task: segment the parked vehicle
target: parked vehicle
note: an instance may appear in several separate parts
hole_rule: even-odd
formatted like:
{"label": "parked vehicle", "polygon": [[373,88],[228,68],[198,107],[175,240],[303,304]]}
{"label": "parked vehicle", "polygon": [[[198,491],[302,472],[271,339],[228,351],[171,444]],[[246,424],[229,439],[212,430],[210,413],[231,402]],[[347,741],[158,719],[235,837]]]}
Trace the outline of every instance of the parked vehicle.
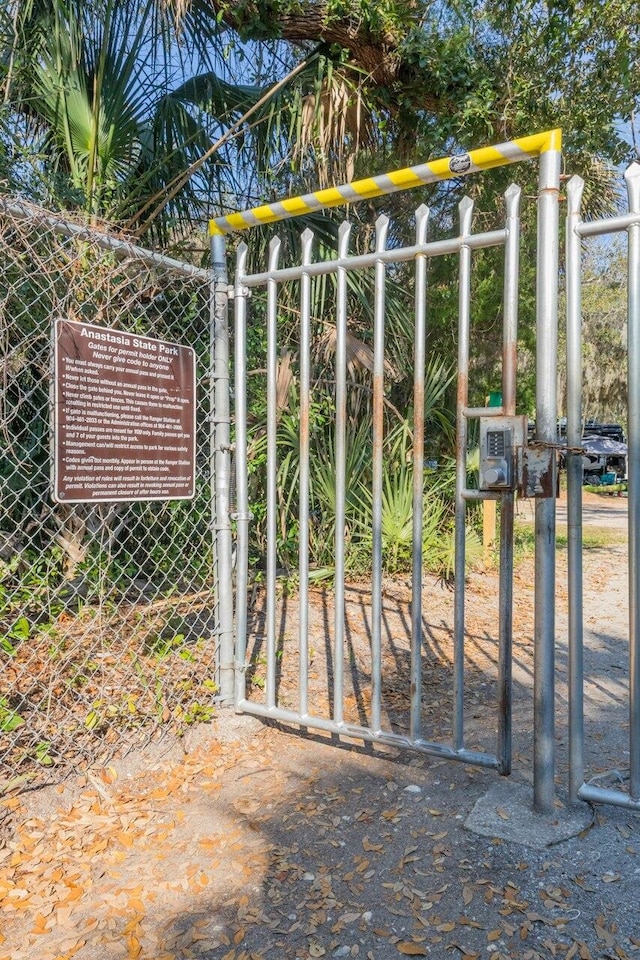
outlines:
{"label": "parked vehicle", "polygon": [[[604,423],[591,419],[585,422],[582,439],[583,459],[583,484],[588,485],[612,485],[626,480],[627,472],[627,447],[622,426],[618,424]],[[566,443],[566,417],[558,420],[558,437],[561,442]],[[560,462],[561,467],[564,466],[564,454]]]}
{"label": "parked vehicle", "polygon": [[611,424],[599,423],[594,420],[590,420],[585,423],[582,443],[584,451],[583,460],[583,483],[590,485],[611,485],[626,480],[627,456],[627,447],[622,427],[617,424]]}

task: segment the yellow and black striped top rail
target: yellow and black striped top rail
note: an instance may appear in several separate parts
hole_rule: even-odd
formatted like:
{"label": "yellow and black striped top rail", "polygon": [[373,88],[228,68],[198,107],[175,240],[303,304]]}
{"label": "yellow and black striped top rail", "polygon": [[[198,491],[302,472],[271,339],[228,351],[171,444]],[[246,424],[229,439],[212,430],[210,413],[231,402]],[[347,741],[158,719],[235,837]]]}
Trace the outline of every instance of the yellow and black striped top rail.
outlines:
{"label": "yellow and black striped top rail", "polygon": [[555,129],[496,145],[480,148],[467,153],[431,161],[412,167],[299,196],[285,199],[211,220],[209,226],[210,236],[218,236],[337,206],[386,195],[428,184],[534,158],[548,151],[561,149],[561,129]]}

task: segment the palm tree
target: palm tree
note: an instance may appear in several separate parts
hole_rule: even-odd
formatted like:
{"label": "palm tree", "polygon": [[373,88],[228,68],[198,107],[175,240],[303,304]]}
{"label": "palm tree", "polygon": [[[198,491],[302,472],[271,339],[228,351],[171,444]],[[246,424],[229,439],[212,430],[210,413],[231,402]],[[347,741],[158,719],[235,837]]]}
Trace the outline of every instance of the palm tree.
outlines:
{"label": "palm tree", "polygon": [[[9,154],[27,165],[23,182],[37,197],[84,210],[89,217],[128,222],[129,227],[140,226],[138,213],[178,177],[180,181],[169,202],[162,205],[163,217],[149,220],[156,232],[166,231],[168,222],[188,223],[201,212],[209,213],[215,192],[236,192],[245,185],[249,152],[238,137],[220,148],[209,164],[197,163],[215,141],[259,103],[264,92],[256,86],[231,83],[222,73],[215,43],[206,57],[185,36],[189,26],[216,40],[215,19],[198,8],[184,25],[183,44],[176,44],[169,20],[148,0],[139,8],[120,0],[54,0],[50,2],[16,2],[5,10],[1,25],[3,45],[0,63],[4,105],[0,120],[0,134]],[[185,80],[187,67],[193,64],[204,68],[193,79]],[[180,177],[197,164],[195,175]]]}

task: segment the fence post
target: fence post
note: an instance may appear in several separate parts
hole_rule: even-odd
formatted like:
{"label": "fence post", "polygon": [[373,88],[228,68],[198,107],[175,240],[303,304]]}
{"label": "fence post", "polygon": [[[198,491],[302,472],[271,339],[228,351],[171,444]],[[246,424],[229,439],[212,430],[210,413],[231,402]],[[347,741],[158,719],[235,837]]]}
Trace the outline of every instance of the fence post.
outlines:
{"label": "fence post", "polygon": [[[547,815],[553,812],[555,795],[554,781],[555,763],[555,693],[554,689],[555,649],[555,490],[553,496],[536,501],[535,524],[534,703],[534,811]],[[560,148],[555,142],[541,154],[539,172],[538,205],[536,303],[536,440],[554,446],[557,441],[557,342],[558,291]],[[555,469],[551,480],[555,488]]]}
{"label": "fence post", "polygon": [[[633,801],[640,801],[640,551],[640,324],[640,223],[633,223],[628,230],[628,427],[628,512],[629,534],[629,626],[630,669],[629,684],[630,757],[630,774],[629,795]],[[637,214],[640,210],[640,164],[632,163],[625,173],[630,213]]]}
{"label": "fence post", "polygon": [[582,274],[581,269],[582,241],[576,229],[581,221],[581,204],[584,182],[579,176],[573,176],[567,186],[566,253],[566,327],[567,453],[566,458],[567,498],[568,561],[569,693],[569,797],[572,802],[576,801],[584,781],[584,679],[583,634],[582,501],[583,457],[580,451],[582,439],[582,384],[583,372],[582,349]]}
{"label": "fence post", "polygon": [[211,472],[212,524],[214,567],[214,587],[216,591],[220,700],[225,704],[234,703],[234,646],[233,623],[232,544],[230,511],[231,450],[230,433],[230,359],[228,313],[228,280],[226,258],[226,245],[224,237],[214,235],[211,240],[210,355],[211,377],[210,409],[211,431]]}

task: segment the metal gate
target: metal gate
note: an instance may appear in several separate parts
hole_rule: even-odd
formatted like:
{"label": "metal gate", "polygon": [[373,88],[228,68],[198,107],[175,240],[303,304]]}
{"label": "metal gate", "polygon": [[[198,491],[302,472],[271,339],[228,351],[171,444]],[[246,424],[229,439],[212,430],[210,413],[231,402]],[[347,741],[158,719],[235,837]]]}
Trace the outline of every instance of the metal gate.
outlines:
{"label": "metal gate", "polygon": [[[560,171],[560,131],[553,131],[217,219],[211,222],[213,259],[221,298],[228,289],[235,311],[235,413],[236,507],[235,700],[238,710],[272,719],[496,769],[506,775],[511,769],[511,670],[514,488],[519,484],[536,497],[534,800],[537,810],[551,810],[554,799],[554,612],[555,518],[556,362],[557,338],[558,199]],[[415,242],[403,247],[387,247],[387,220],[377,220],[374,251],[349,255],[350,225],[340,227],[336,258],[313,260],[313,233],[303,233],[300,265],[279,266],[280,240],[272,240],[265,270],[247,273],[247,246],[239,246],[234,285],[227,288],[224,235],[236,230],[530,159],[539,159],[537,285],[537,367],[536,446],[516,460],[509,451],[526,447],[526,430],[515,415],[515,395],[519,254],[519,188],[511,186],[505,196],[506,217],[500,230],[472,232],[473,201],[466,197],[460,204],[458,233],[446,239],[428,240],[429,210],[417,210]],[[443,741],[425,729],[422,696],[423,642],[423,581],[424,401],[428,299],[426,267],[430,259],[447,255],[458,257],[458,334],[453,687],[449,736]],[[413,517],[410,638],[407,675],[408,729],[382,723],[383,549],[382,512],[384,464],[385,284],[395,264],[414,263],[413,447],[410,456],[413,475]],[[355,721],[345,714],[345,663],[350,652],[345,635],[345,532],[347,528],[347,418],[348,290],[351,276],[373,271],[374,315],[372,371],[373,415],[371,486],[370,676],[367,711]],[[335,469],[335,568],[332,581],[332,641],[326,655],[333,667],[326,709],[309,702],[310,513],[309,500],[310,420],[314,398],[310,378],[310,284],[318,277],[334,277],[336,291],[335,332],[335,413],[332,463]],[[297,637],[298,679],[294,702],[282,705],[278,690],[281,651],[277,618],[278,580],[278,350],[279,290],[290,281],[298,284],[299,336],[299,557],[297,567],[299,606]],[[466,515],[470,502],[498,499],[501,509],[497,738],[494,751],[469,747],[465,734],[465,573]],[[248,297],[255,291],[265,290],[266,356],[266,529],[265,618],[266,672],[261,703],[246,697],[249,527],[252,517],[248,485],[246,340],[253,328],[248,320]],[[502,405],[470,407],[468,399],[471,293],[471,259],[474,251],[495,247],[504,249]],[[485,460],[479,489],[470,489],[467,477],[467,436],[470,425],[478,421]],[[222,677],[231,671],[228,663],[222,665]]]}
{"label": "metal gate", "polygon": [[[581,202],[584,183],[579,177],[572,177],[567,189],[568,208],[566,242],[567,336],[567,443],[569,610],[569,784],[571,798],[640,809],[640,165],[637,161],[628,168],[625,175],[630,212],[617,217],[584,222],[581,216]],[[628,538],[629,602],[628,667],[629,739],[629,792],[585,783],[586,756],[584,702],[585,656],[583,603],[582,468],[582,401],[583,381],[582,340],[582,246],[586,239],[622,233],[628,233],[627,292],[628,305],[627,318],[628,459]]]}

